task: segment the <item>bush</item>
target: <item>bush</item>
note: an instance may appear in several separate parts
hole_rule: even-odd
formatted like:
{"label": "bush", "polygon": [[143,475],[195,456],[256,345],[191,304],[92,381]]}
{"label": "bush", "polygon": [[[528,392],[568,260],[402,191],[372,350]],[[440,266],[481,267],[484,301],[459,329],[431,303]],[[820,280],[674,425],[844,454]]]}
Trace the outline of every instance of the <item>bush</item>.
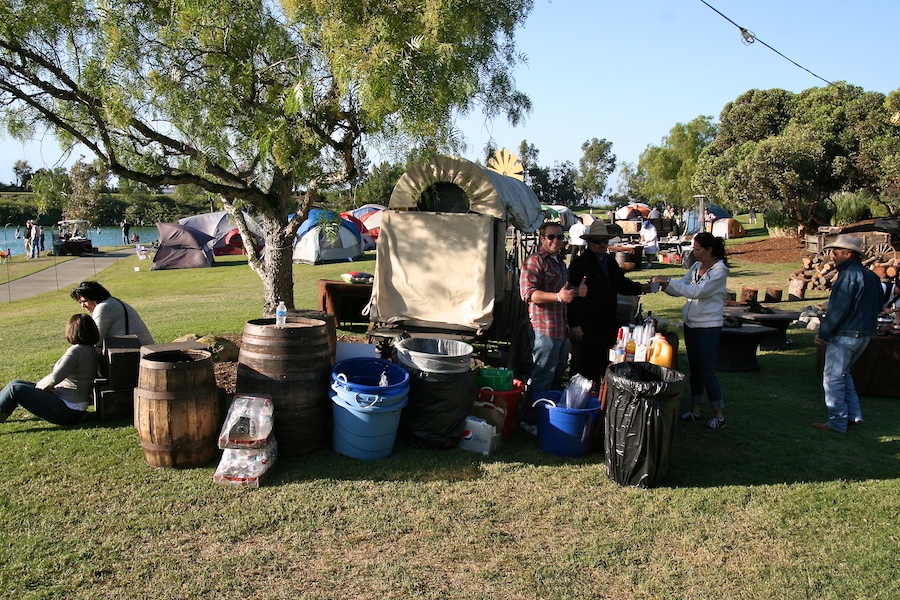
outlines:
{"label": "bush", "polygon": [[860,191],[858,192],[843,192],[832,195],[828,200],[828,205],[833,209],[833,215],[831,221],[831,225],[842,226],[874,217],[872,208],[876,203],[872,194],[866,191]]}

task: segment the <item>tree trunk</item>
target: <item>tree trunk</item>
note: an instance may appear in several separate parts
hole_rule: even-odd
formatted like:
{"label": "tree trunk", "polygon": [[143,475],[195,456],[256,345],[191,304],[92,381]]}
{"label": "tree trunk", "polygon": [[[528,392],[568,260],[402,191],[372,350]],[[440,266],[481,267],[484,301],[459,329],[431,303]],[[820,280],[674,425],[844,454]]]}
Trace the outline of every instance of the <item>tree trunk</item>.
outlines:
{"label": "tree trunk", "polygon": [[294,299],[294,287],[292,267],[293,240],[298,227],[290,223],[286,225],[274,219],[269,215],[263,214],[258,217],[264,233],[265,247],[263,258],[249,261],[250,266],[262,279],[264,287],[264,295],[263,316],[274,316],[275,309],[281,300],[289,310],[295,308]]}
{"label": "tree trunk", "polygon": [[263,317],[273,317],[278,303],[282,300],[289,310],[294,309],[294,287],[292,267],[293,242],[297,231],[308,213],[308,203],[296,207],[294,219],[285,223],[281,215],[288,214],[288,198],[279,203],[277,210],[269,210],[259,213],[256,218],[263,231],[264,244],[264,252],[261,257],[254,244],[254,237],[250,232],[241,212],[231,199],[221,198],[225,208],[234,219],[241,235],[248,258],[248,266],[262,279],[264,290]]}

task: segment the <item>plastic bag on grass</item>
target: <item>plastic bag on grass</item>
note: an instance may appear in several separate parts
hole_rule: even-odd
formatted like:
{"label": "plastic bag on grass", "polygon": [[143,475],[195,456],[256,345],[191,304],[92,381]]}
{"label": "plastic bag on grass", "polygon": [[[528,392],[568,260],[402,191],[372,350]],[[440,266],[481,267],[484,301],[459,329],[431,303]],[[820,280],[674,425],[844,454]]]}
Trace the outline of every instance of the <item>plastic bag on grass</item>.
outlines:
{"label": "plastic bag on grass", "polygon": [[242,449],[225,449],[222,457],[213,477],[213,482],[244,487],[258,488],[262,479],[269,473],[277,458],[277,444],[274,436],[270,436],[264,448]]}
{"label": "plastic bag on grass", "polygon": [[219,437],[218,443],[219,449],[237,449],[260,448],[265,447],[273,428],[273,408],[271,397],[267,395],[236,394],[229,408],[227,415]]}

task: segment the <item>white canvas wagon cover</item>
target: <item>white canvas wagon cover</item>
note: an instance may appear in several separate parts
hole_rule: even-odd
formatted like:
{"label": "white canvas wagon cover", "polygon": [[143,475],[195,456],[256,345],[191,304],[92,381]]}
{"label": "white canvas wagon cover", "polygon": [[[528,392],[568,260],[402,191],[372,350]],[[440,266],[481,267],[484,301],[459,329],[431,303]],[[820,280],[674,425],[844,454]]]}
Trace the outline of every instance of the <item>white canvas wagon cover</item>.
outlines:
{"label": "white canvas wagon cover", "polygon": [[465,159],[448,156],[437,156],[427,163],[422,163],[412,166],[398,181],[391,196],[389,209],[417,209],[423,191],[437,183],[453,183],[465,192],[469,205],[469,211],[500,219],[522,231],[531,232],[537,230],[544,219],[540,203],[532,190],[523,182],[482,167]]}

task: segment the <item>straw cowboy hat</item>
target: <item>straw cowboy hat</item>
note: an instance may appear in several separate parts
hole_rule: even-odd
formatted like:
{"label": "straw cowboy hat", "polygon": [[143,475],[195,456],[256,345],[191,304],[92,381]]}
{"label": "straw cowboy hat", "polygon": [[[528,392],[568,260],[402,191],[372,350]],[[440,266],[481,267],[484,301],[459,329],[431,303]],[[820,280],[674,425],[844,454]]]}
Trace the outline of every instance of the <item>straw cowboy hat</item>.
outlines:
{"label": "straw cowboy hat", "polygon": [[856,236],[845,234],[840,234],[830,243],[826,244],[825,249],[828,250],[835,248],[850,250],[861,256],[865,255],[862,238]]}
{"label": "straw cowboy hat", "polygon": [[608,240],[613,238],[616,235],[608,229],[605,223],[600,222],[599,220],[595,219],[591,224],[589,230],[585,233],[581,235],[582,239],[604,239]]}

